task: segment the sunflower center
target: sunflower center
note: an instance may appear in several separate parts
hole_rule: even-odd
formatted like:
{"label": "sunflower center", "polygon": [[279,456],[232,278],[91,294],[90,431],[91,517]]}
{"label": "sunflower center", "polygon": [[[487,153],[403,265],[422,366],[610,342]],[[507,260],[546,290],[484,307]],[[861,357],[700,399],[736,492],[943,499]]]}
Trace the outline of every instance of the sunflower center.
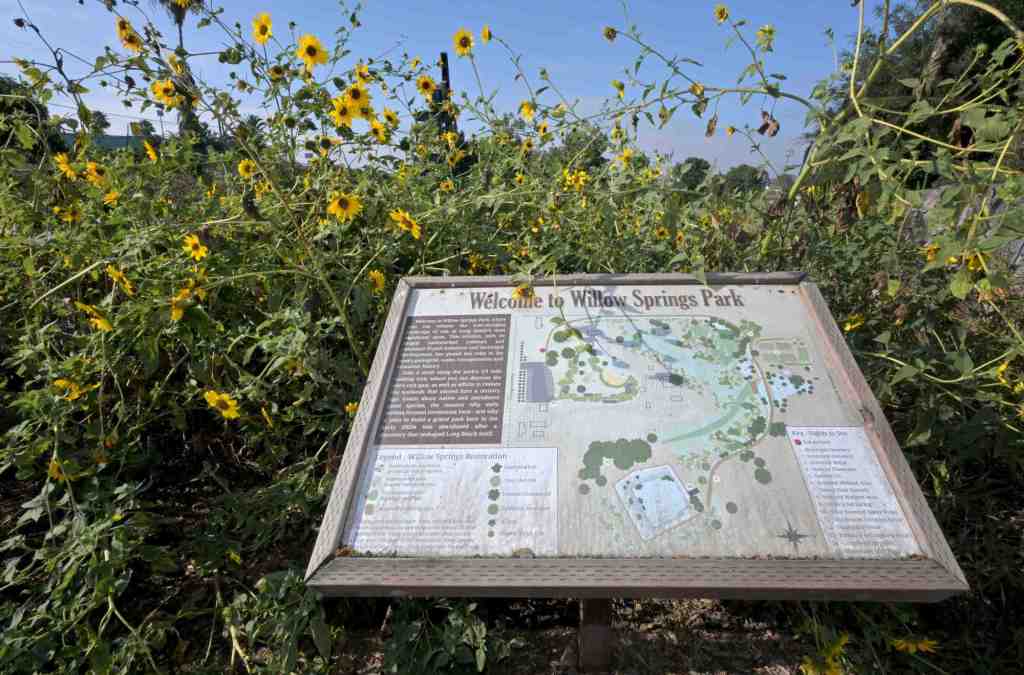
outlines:
{"label": "sunflower center", "polygon": [[226,400],[222,399],[218,399],[217,403],[214,405],[220,410],[226,410],[230,407]]}
{"label": "sunflower center", "polygon": [[268,32],[268,28],[265,24],[261,24],[259,28],[259,31],[261,35],[266,35]]}
{"label": "sunflower center", "polygon": [[350,97],[354,100],[358,101],[361,97],[361,93],[359,89],[353,89],[350,93]]}
{"label": "sunflower center", "polygon": [[338,205],[341,210],[347,211],[349,207],[349,201],[345,198],[338,198]]}
{"label": "sunflower center", "polygon": [[315,45],[308,45],[305,50],[306,55],[311,58],[317,57],[318,50]]}
{"label": "sunflower center", "polygon": [[468,37],[463,36],[460,40],[460,46],[464,48],[468,48],[470,45],[470,41]]}

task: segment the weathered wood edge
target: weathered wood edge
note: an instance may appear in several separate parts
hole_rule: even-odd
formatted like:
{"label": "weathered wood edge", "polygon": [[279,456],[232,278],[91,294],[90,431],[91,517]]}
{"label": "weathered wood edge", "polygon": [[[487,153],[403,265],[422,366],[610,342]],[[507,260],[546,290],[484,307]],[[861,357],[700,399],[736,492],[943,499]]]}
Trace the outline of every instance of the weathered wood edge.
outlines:
{"label": "weathered wood edge", "polygon": [[[600,274],[553,275],[532,279],[532,285],[536,287],[594,285],[644,285],[649,284],[672,285],[703,285],[702,281],[693,275],[677,273],[627,274]],[[775,285],[799,284],[807,276],[803,271],[763,273],[707,273],[705,278],[708,286],[733,285]],[[449,276],[443,277],[421,276],[410,276],[403,279],[414,288],[452,288],[461,286],[488,287],[512,286],[517,283],[512,276]]]}
{"label": "weathered wood edge", "polygon": [[360,468],[370,440],[376,429],[373,420],[378,420],[388,383],[385,374],[390,372],[397,355],[396,342],[402,334],[408,305],[412,297],[412,287],[403,279],[398,282],[376,352],[350,433],[318,535],[305,575],[307,582],[323,564],[332,557],[341,540],[354,492],[357,488]]}
{"label": "weathered wood edge", "polygon": [[[679,559],[669,561],[686,570],[685,575],[663,574],[656,584],[630,584],[617,581],[627,567],[631,576],[649,565],[665,566],[665,559],[449,559],[332,557],[341,539],[360,466],[373,430],[368,428],[370,421],[378,418],[387,384],[380,376],[390,370],[397,355],[394,344],[402,330],[412,289],[466,286],[510,286],[510,277],[407,277],[399,283],[336,481],[306,575],[307,585],[326,595],[367,596],[409,595],[434,596],[561,597],[692,597],[782,599],[836,599],[894,601],[938,601],[969,588],[879,407],[816,286],[804,282],[805,274],[797,272],[761,274],[708,274],[707,285],[754,284],[802,284],[826,341],[839,357],[847,356],[848,384],[858,395],[877,422],[871,430],[882,438],[888,454],[895,447],[895,459],[888,469],[905,496],[915,497],[908,511],[924,521],[925,544],[938,560],[869,561],[813,560]],[[595,274],[556,276],[538,280],[535,285],[702,284],[695,276],[678,274],[624,275]],[[809,574],[811,567],[827,569],[826,581],[814,584]],[[410,584],[414,571],[429,570],[428,581]],[[887,570],[912,570],[914,574],[899,573],[899,583]],[[727,570],[730,578],[726,584],[713,581]],[[573,582],[581,578],[590,580],[589,585]]]}
{"label": "weathered wood edge", "polygon": [[962,591],[961,583],[938,561],[923,559],[888,560],[752,559],[723,558],[665,559],[635,558],[378,558],[345,557],[332,560],[318,571],[307,585],[326,596],[620,598],[703,598],[785,600],[832,600],[936,602]]}
{"label": "weathered wood edge", "polygon": [[800,284],[802,296],[809,305],[826,344],[840,364],[835,372],[856,395],[862,407],[867,432],[881,443],[880,463],[895,488],[896,495],[926,553],[945,569],[959,584],[958,592],[969,592],[969,585],[922,492],[919,484],[877,400],[816,284],[806,281]]}

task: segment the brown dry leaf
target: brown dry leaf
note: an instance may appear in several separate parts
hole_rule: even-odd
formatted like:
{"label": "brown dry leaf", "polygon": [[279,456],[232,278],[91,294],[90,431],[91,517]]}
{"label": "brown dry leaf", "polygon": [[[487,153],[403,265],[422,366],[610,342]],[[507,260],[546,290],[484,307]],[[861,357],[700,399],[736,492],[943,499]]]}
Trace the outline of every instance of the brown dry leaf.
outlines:
{"label": "brown dry leaf", "polygon": [[713,136],[716,130],[718,121],[718,115],[716,114],[708,120],[706,129],[705,136],[709,138]]}

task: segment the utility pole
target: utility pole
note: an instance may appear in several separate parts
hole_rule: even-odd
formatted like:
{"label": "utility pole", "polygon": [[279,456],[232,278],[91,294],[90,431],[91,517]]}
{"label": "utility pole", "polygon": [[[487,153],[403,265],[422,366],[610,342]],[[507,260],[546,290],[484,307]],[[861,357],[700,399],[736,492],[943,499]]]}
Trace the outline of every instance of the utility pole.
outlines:
{"label": "utility pole", "polygon": [[452,92],[450,78],[448,56],[446,52],[441,52],[440,57],[440,62],[442,74],[442,85],[434,92],[432,103],[439,109],[438,116],[439,124],[443,132],[453,131],[458,132],[457,123],[454,116],[443,106],[450,101]]}

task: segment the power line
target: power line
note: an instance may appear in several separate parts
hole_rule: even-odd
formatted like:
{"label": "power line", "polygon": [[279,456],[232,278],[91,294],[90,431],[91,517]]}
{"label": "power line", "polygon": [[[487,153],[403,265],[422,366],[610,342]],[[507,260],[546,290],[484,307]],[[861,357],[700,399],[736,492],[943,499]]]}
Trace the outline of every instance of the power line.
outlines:
{"label": "power line", "polygon": [[[129,115],[121,113],[107,112],[106,110],[96,109],[99,110],[109,117],[118,117],[128,119],[148,121],[163,124],[176,124],[168,121],[164,118],[151,118],[139,116]],[[70,105],[50,102],[47,105],[51,107],[55,107],[73,110],[77,111],[77,107]]]}

